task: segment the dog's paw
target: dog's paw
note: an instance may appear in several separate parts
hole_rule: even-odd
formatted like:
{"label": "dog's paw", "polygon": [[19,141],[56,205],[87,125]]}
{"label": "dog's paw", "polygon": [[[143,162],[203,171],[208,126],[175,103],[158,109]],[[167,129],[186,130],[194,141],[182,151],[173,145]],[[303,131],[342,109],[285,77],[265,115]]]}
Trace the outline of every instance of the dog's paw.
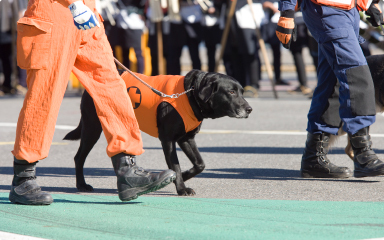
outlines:
{"label": "dog's paw", "polygon": [[192,196],[196,195],[195,191],[193,189],[189,188],[185,188],[185,189],[178,191],[178,195],[181,196]]}
{"label": "dog's paw", "polygon": [[87,184],[83,184],[81,185],[77,185],[77,188],[79,192],[93,192],[94,190],[92,186]]}

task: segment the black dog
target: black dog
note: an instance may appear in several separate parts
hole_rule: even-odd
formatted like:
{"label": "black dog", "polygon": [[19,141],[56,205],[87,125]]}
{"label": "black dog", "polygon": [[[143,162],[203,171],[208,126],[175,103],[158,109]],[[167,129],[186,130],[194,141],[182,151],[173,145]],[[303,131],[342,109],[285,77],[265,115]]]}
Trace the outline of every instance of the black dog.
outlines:
{"label": "black dog", "polygon": [[[243,97],[243,88],[236,80],[228,76],[217,73],[207,73],[197,70],[193,70],[184,77],[184,86],[185,90],[189,89],[193,86],[194,90],[187,93],[188,100],[194,114],[200,122],[205,118],[218,118],[226,116],[237,118],[247,118],[253,109]],[[162,146],[168,167],[177,173],[175,183],[178,195],[194,195],[195,191],[185,186],[184,182],[204,171],[205,165],[194,140],[195,136],[200,130],[201,124],[192,131],[186,132],[182,118],[173,106],[166,102],[161,102],[157,108],[157,120],[158,133]],[[99,138],[102,131],[101,125],[97,115],[93,101],[90,95],[85,91],[82,97],[81,104],[81,112],[82,116],[78,127],[74,130],[65,136],[64,140],[81,140],[79,149],[74,159],[75,159],[77,189],[80,191],[93,191],[92,186],[86,184],[83,171],[83,167],[87,156]],[[179,163],[176,152],[176,141],[180,147],[192,163],[193,167],[187,171],[181,172]]]}

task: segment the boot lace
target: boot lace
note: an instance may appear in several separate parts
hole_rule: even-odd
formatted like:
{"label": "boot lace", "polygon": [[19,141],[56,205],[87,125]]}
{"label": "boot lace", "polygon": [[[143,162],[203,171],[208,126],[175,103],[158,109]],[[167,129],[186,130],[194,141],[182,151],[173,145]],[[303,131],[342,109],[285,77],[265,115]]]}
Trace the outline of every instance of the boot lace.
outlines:
{"label": "boot lace", "polygon": [[[136,166],[136,160],[135,156],[127,156],[126,161],[127,164],[132,166]],[[148,174],[150,173],[141,167],[136,167],[136,171],[147,174]]]}
{"label": "boot lace", "polygon": [[328,158],[326,156],[326,152],[325,154],[323,145],[321,145],[318,152],[316,154],[319,158],[319,160],[326,164],[330,164],[330,162]]}

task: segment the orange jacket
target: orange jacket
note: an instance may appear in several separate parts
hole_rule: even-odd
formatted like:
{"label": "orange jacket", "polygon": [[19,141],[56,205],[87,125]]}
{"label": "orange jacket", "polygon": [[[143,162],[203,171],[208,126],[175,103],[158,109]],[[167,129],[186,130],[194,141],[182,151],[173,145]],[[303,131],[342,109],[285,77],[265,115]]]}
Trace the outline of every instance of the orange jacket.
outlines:
{"label": "orange jacket", "polygon": [[320,5],[323,5],[332,7],[347,10],[349,10],[355,7],[356,6],[357,7],[359,11],[366,11],[369,7],[372,2],[372,0],[327,0],[310,0],[313,2]]}
{"label": "orange jacket", "polygon": [[[154,137],[158,138],[157,115],[157,107],[162,102],[167,102],[175,108],[182,118],[185,126],[185,131],[187,132],[191,131],[199,126],[202,122],[197,120],[191,107],[186,93],[177,98],[168,98],[160,97],[134,77],[128,72],[124,72],[121,76],[126,84],[128,93],[131,99],[134,110],[140,129],[144,132]],[[149,77],[149,76],[136,73],[134,74],[156,89],[168,95],[184,92],[184,76],[162,75]]]}

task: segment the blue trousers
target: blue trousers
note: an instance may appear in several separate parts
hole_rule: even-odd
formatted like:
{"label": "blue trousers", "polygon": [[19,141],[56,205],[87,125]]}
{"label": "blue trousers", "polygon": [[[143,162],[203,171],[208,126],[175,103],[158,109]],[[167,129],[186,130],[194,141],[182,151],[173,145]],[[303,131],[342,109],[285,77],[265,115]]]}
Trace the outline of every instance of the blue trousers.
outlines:
{"label": "blue trousers", "polygon": [[374,88],[372,78],[364,56],[359,43],[359,13],[356,8],[347,11],[319,5],[312,3],[311,0],[303,0],[301,8],[303,13],[303,18],[310,32],[318,43],[319,49],[318,83],[313,95],[311,106],[308,115],[308,122],[307,131],[313,133],[327,132],[336,135],[341,124],[332,124],[324,118],[324,113],[332,108],[331,98],[335,91],[335,86],[339,79],[339,108],[333,111],[330,115],[342,121],[343,125],[343,130],[350,134],[354,134],[359,130],[365,127],[369,126],[375,122],[375,107]]}

